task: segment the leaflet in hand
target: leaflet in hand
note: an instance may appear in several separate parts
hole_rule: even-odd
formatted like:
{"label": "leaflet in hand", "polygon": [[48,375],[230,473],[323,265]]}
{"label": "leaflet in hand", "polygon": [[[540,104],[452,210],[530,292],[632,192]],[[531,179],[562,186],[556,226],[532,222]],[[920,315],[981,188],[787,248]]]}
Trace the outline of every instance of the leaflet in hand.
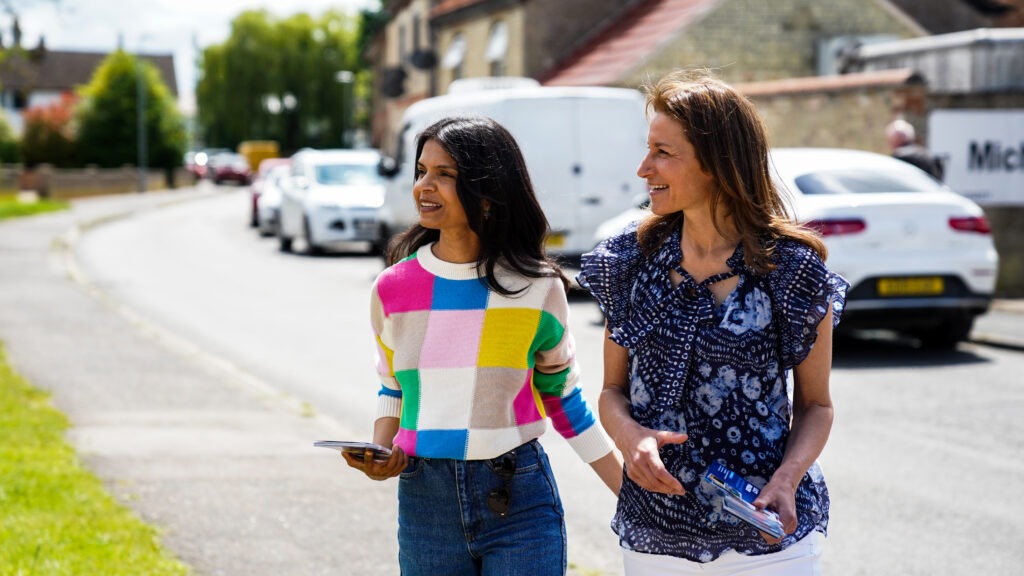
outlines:
{"label": "leaflet in hand", "polygon": [[391,454],[391,450],[381,445],[372,443],[355,441],[343,441],[324,440],[314,442],[314,447],[322,447],[336,449],[342,452],[351,454],[358,459],[362,460],[366,450],[370,450],[373,455],[374,461],[379,462],[387,461]]}
{"label": "leaflet in hand", "polygon": [[723,506],[726,511],[749,523],[758,529],[777,538],[782,538],[785,534],[780,520],[777,513],[768,509],[760,510],[753,506],[753,502],[759,494],[760,489],[720,463],[715,462],[710,467],[704,479],[716,488],[723,497]]}

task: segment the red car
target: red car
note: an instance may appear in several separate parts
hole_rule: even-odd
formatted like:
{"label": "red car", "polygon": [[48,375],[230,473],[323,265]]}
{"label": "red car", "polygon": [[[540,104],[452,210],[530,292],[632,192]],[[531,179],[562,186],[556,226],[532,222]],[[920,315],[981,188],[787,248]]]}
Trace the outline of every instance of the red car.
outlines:
{"label": "red car", "polygon": [[211,157],[208,164],[208,175],[214,180],[215,184],[219,185],[225,182],[234,182],[241,185],[247,185],[251,183],[252,179],[252,172],[247,159],[240,154],[234,153],[222,153]]}

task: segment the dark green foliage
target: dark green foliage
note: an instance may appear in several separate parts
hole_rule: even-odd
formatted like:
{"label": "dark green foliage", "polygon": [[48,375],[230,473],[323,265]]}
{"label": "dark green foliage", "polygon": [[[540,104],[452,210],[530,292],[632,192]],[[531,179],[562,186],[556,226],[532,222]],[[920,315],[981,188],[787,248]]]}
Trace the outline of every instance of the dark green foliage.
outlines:
{"label": "dark green foliage", "polygon": [[18,163],[21,159],[21,154],[18,140],[10,126],[6,120],[0,116],[0,163]]}
{"label": "dark green foliage", "polygon": [[339,71],[357,72],[359,63],[355,48],[356,24],[351,17],[341,12],[329,11],[318,19],[301,13],[281,20],[264,11],[245,11],[233,21],[231,35],[225,43],[208,47],[203,51],[201,77],[197,87],[198,121],[203,141],[210,146],[234,148],[244,140],[271,140],[279,142],[283,153],[289,153],[302,147],[337,147],[343,145],[342,136],[346,128],[346,111],[351,110],[352,86],[339,81]]}
{"label": "dark green foliage", "polygon": [[78,138],[80,158],[85,164],[96,164],[102,167],[116,167],[128,164],[138,164],[137,132],[138,80],[141,73],[145,93],[145,123],[147,138],[147,167],[173,167],[180,164],[186,145],[184,121],[177,110],[174,98],[162,81],[158,70],[150,64],[143,62],[140,69],[139,62],[135,57],[122,51],[117,51],[109,56],[97,70],[89,84],[81,89],[82,100],[77,115],[79,127]]}

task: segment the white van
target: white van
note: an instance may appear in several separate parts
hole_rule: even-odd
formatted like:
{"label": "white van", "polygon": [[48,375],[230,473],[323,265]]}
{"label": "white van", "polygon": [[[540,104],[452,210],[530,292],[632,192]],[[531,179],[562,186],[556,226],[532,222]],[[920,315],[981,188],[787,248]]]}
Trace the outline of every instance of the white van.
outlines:
{"label": "white van", "polygon": [[401,132],[394,150],[394,166],[382,171],[389,179],[381,215],[386,235],[396,234],[418,221],[411,191],[414,178],[415,148],[418,134],[434,121],[446,116],[465,114],[489,116],[507,128],[520,145],[540,203],[550,223],[549,252],[573,259],[592,248],[595,231],[599,224],[629,208],[638,196],[646,193],[645,183],[634,173],[645,152],[647,129],[643,95],[633,89],[598,87],[545,87],[534,85],[495,89],[468,89],[452,84],[452,93],[420,101],[410,106],[403,116]]}

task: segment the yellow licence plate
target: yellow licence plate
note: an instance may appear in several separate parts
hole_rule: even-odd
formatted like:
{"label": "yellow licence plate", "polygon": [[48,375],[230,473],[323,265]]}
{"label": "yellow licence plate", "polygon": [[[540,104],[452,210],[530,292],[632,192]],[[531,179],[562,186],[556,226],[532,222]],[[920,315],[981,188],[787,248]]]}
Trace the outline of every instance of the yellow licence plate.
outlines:
{"label": "yellow licence plate", "polygon": [[547,248],[560,248],[565,246],[566,240],[566,235],[562,233],[550,233],[546,238],[545,242]]}
{"label": "yellow licence plate", "polygon": [[941,295],[944,291],[944,282],[942,277],[913,277],[911,278],[887,278],[879,279],[877,283],[877,292],[880,297],[923,296]]}

